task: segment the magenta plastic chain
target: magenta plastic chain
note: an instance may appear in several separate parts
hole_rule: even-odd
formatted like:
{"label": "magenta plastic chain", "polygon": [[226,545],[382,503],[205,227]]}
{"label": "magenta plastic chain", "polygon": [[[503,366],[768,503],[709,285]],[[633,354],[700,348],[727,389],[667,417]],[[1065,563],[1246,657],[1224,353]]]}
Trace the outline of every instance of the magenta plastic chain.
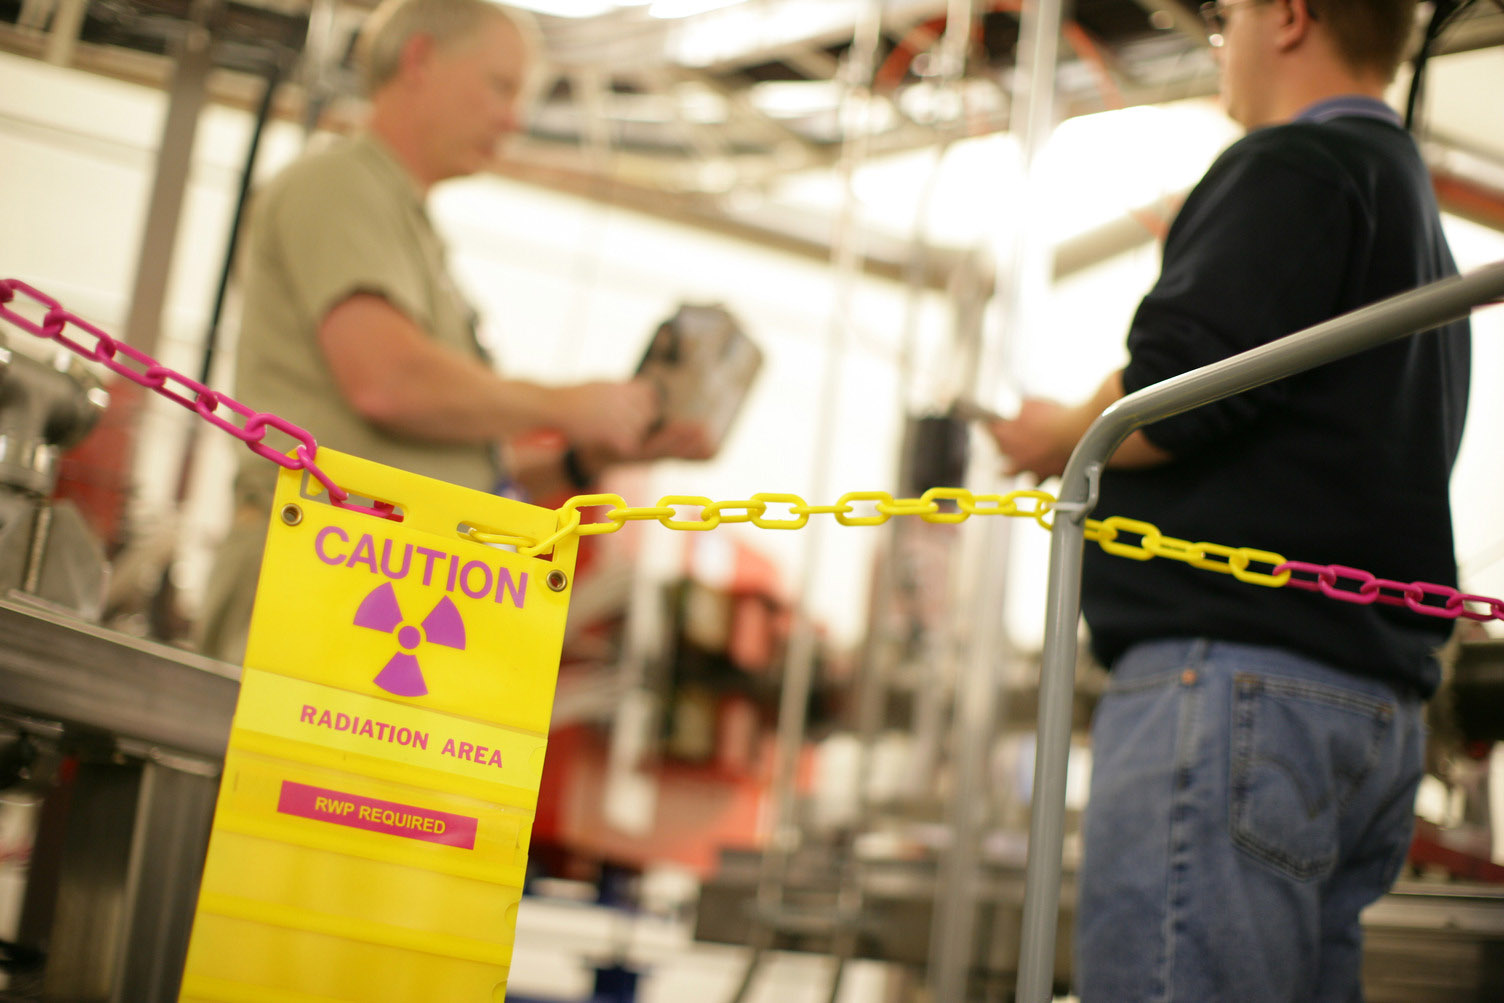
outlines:
{"label": "magenta plastic chain", "polygon": [[[33,335],[59,343],[80,356],[103,365],[115,373],[178,404],[245,443],[255,453],[291,470],[305,470],[325,488],[333,505],[386,518],[393,517],[393,506],[378,501],[373,508],[349,503],[349,492],[335,484],[316,464],[317,444],[310,432],[274,414],[257,412],[237,401],[171,369],[66,310],[56,300],[18,279],[0,279],[0,317]],[[40,325],[9,307],[18,293],[47,308]],[[263,442],[269,428],[280,431],[299,443],[290,457]],[[91,348],[66,334],[70,326],[95,339]],[[240,425],[223,415],[222,408],[243,420]],[[120,356],[136,365],[127,365]]]}
{"label": "magenta plastic chain", "polygon": [[[1370,605],[1376,603],[1406,607],[1418,614],[1456,620],[1459,616],[1477,621],[1504,620],[1504,599],[1465,593],[1451,587],[1432,583],[1416,582],[1406,583],[1379,578],[1363,570],[1340,565],[1319,565],[1296,561],[1287,561],[1273,569],[1273,574],[1291,572],[1286,586],[1320,593],[1329,598],[1349,603]],[[1357,582],[1357,589],[1339,587],[1339,582]],[[1441,604],[1426,603],[1428,596],[1442,600]],[[1297,577],[1298,574],[1315,576],[1309,579]],[[1469,605],[1487,607],[1486,611]]]}

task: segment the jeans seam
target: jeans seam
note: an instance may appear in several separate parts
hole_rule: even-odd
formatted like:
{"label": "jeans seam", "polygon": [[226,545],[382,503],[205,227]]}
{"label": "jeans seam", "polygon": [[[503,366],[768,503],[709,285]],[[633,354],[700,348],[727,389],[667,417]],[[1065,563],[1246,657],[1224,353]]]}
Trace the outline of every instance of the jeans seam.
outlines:
{"label": "jeans seam", "polygon": [[1183,670],[1182,668],[1174,668],[1145,677],[1122,681],[1116,678],[1111,678],[1107,691],[1107,695],[1127,694],[1145,691],[1173,684],[1178,681]]}
{"label": "jeans seam", "polygon": [[1392,717],[1396,710],[1395,703],[1378,698],[1340,690],[1335,686],[1321,683],[1248,673],[1236,673],[1235,682],[1251,678],[1258,688],[1290,695],[1307,698],[1330,706],[1367,713],[1380,717]]}
{"label": "jeans seam", "polygon": [[1189,795],[1196,757],[1196,736],[1200,707],[1200,692],[1194,675],[1187,681],[1184,673],[1199,668],[1203,651],[1195,651],[1185,667],[1170,678],[1179,679],[1180,711],[1177,727],[1176,758],[1171,806],[1169,875],[1165,917],[1164,944],[1159,998],[1167,1003],[1172,999],[1176,955],[1182,914],[1185,910],[1185,869],[1189,861],[1189,841],[1186,836],[1187,820],[1193,798]]}

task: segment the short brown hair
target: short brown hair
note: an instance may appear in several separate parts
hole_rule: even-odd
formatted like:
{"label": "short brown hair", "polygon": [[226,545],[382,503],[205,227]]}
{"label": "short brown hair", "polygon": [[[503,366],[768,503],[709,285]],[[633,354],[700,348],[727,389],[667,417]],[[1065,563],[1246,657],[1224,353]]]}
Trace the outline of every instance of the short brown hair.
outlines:
{"label": "short brown hair", "polygon": [[1415,24],[1417,0],[1307,0],[1307,7],[1332,40],[1340,57],[1354,70],[1378,72],[1391,81],[1406,53]]}

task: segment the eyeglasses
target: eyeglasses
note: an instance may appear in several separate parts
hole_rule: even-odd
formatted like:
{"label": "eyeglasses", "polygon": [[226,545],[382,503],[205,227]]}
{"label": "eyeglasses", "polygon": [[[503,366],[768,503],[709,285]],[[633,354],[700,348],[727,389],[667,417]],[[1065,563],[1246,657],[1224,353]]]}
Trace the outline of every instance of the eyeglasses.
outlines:
{"label": "eyeglasses", "polygon": [[1199,10],[1208,32],[1208,41],[1214,47],[1220,47],[1225,43],[1224,35],[1226,27],[1227,11],[1240,6],[1257,3],[1269,2],[1269,0],[1212,0],[1201,4]]}
{"label": "eyeglasses", "polygon": [[[1209,45],[1220,47],[1224,44],[1227,16],[1226,12],[1237,7],[1257,3],[1275,2],[1273,0],[1213,0],[1201,4],[1199,11],[1207,29]],[[1318,20],[1317,12],[1311,2],[1307,0],[1306,7],[1308,17],[1312,20]]]}

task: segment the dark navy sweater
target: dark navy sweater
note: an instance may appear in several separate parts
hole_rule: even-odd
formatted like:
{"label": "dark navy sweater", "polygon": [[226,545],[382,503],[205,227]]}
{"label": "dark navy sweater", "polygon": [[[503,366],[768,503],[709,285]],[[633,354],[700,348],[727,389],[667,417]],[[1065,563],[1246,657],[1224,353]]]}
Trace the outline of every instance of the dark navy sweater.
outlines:
{"label": "dark navy sweater", "polygon": [[[1461,437],[1469,387],[1470,335],[1465,321],[1366,352],[1149,426],[1144,434],[1174,458],[1162,467],[1105,473],[1096,516],[1120,515],[1155,523],[1167,536],[1277,552],[1292,560],[1356,567],[1386,579],[1457,584],[1448,485]],[[1366,116],[1261,128],[1227,149],[1190,194],[1167,238],[1161,277],[1140,306],[1130,329],[1123,389],[1128,393],[1455,272],[1426,169],[1410,136],[1394,124]],[[1109,666],[1129,645],[1146,640],[1198,637],[1278,646],[1357,674],[1388,679],[1429,696],[1439,681],[1433,654],[1450,632],[1451,622],[1384,605],[1354,606],[1301,590],[1266,588],[1162,558],[1136,563],[1087,545],[1082,600],[1097,657]]]}

